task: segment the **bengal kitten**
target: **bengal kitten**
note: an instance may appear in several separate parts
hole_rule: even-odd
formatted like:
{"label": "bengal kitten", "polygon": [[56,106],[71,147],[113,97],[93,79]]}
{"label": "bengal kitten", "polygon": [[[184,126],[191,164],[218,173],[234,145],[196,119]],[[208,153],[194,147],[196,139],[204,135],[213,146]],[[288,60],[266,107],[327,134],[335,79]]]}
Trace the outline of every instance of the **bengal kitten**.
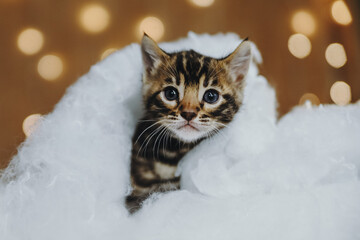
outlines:
{"label": "bengal kitten", "polygon": [[144,67],[143,80],[143,98],[145,109],[144,117],[139,121],[132,140],[131,173],[132,194],[126,197],[127,208],[132,213],[139,209],[142,201],[155,192],[162,192],[179,189],[180,176],[175,176],[178,163],[184,155],[201,141],[217,132],[228,124],[232,120],[242,103],[244,84],[243,80],[248,70],[251,58],[251,50],[249,41],[244,40],[228,57],[217,59],[202,55],[192,50],[172,53],[165,53],[150,37],[145,34],[142,40],[141,48]]}

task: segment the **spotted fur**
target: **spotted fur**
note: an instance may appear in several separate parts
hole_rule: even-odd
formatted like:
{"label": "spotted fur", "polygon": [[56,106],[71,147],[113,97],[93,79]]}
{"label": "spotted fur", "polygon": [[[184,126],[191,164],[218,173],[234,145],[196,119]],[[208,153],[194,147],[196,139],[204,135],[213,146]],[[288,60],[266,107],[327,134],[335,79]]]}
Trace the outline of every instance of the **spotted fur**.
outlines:
{"label": "spotted fur", "polygon": [[[133,144],[131,160],[131,182],[133,191],[126,199],[126,203],[130,212],[135,212],[141,206],[141,202],[154,192],[162,192],[179,189],[180,176],[175,176],[177,166],[182,157],[202,140],[218,132],[230,122],[241,106],[243,95],[244,84],[243,80],[248,70],[251,57],[250,45],[249,41],[244,41],[229,55],[221,59],[216,59],[202,55],[192,50],[172,53],[167,53],[159,48],[155,42],[145,34],[143,38],[141,47],[144,66],[143,81],[143,100],[145,108],[145,114],[138,124],[133,137]],[[218,100],[213,103],[206,102],[204,95],[209,90],[218,92]],[[166,90],[170,87],[176,90],[178,97],[174,100],[169,100],[166,96]]]}

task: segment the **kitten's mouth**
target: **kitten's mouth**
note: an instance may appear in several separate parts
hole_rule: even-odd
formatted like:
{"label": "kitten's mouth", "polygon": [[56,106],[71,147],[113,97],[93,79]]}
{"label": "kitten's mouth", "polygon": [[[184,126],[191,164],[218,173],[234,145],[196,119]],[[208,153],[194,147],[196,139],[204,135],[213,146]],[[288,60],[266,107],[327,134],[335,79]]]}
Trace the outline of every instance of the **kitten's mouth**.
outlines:
{"label": "kitten's mouth", "polygon": [[200,131],[195,127],[193,126],[189,123],[188,123],[176,129],[178,130],[183,129],[193,130]]}
{"label": "kitten's mouth", "polygon": [[201,129],[201,126],[194,122],[189,123],[184,121],[175,128],[173,128],[173,131],[177,137],[181,140],[185,142],[194,142],[198,140],[203,136],[205,132]]}

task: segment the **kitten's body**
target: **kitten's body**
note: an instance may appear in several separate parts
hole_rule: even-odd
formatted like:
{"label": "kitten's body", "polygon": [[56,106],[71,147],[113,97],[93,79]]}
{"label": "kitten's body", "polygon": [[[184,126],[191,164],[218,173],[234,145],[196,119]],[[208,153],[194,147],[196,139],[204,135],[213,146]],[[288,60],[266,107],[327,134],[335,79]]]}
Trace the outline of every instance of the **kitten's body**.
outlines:
{"label": "kitten's body", "polygon": [[142,42],[142,50],[144,66],[143,87],[143,94],[145,109],[145,115],[138,124],[133,137],[133,144],[131,162],[131,180],[133,192],[126,200],[127,206],[130,212],[134,212],[140,207],[140,203],[152,193],[178,189],[180,177],[175,176],[178,163],[184,155],[206,137],[214,134],[229,123],[241,105],[243,88],[243,79],[248,69],[250,60],[250,45],[246,42],[242,44],[231,54],[227,57],[222,59],[216,59],[204,56],[193,51],[186,51],[169,54],[161,50],[154,41],[145,35]]}
{"label": "kitten's body", "polygon": [[133,138],[133,145],[131,161],[131,181],[133,188],[133,192],[127,199],[128,207],[133,211],[137,209],[142,201],[148,197],[150,193],[157,192],[161,192],[179,189],[180,178],[175,176],[177,166],[182,157],[191,149],[195,146],[195,143],[185,143],[174,137],[169,135],[165,136],[164,131],[157,126],[150,126],[154,123],[151,121],[145,121],[138,125]]}

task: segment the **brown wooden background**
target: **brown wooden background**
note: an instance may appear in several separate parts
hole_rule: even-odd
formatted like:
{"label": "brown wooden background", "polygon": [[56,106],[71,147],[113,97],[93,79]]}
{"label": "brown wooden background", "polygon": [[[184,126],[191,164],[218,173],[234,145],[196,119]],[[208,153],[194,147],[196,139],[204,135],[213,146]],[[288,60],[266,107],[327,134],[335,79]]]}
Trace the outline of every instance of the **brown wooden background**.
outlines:
{"label": "brown wooden background", "polygon": [[[11,156],[16,153],[16,148],[25,138],[22,128],[22,122],[29,115],[35,113],[45,114],[51,111],[62,96],[66,88],[80,76],[88,71],[90,66],[96,63],[104,49],[111,47],[122,47],[139,40],[135,33],[139,20],[149,15],[158,16],[165,24],[165,33],[161,41],[170,41],[186,35],[189,30],[201,33],[235,32],[244,37],[249,36],[258,46],[262,53],[264,60],[261,71],[276,89],[278,98],[280,116],[297,104],[304,93],[311,92],[317,95],[322,103],[331,103],[329,92],[332,84],[339,80],[347,82],[352,88],[352,103],[360,99],[360,56],[358,43],[359,39],[359,2],[347,0],[354,22],[348,26],[339,26],[331,19],[330,10],[331,0],[216,0],[212,6],[205,8],[194,7],[186,0],[105,0],[99,1],[75,0],[0,0],[0,166],[6,166]],[[306,59],[298,59],[290,54],[287,44],[289,36],[294,33],[291,28],[290,21],[293,13],[300,9],[305,9],[312,13],[316,21],[317,27],[315,34],[310,38],[312,45],[312,52]],[[111,15],[111,21],[107,30],[99,34],[90,34],[82,30],[77,23],[77,16],[81,7],[88,3],[100,3],[108,9]],[[45,45],[39,53],[28,57],[18,50],[16,43],[19,32],[26,27],[34,27],[41,30],[45,37]],[[37,63],[42,56],[53,52],[61,55],[65,62],[65,73],[56,81],[51,82],[43,80],[36,71]],[[346,65],[339,69],[332,68],[325,60],[324,53],[327,46],[333,42],[341,42],[346,50],[348,61]]]}

